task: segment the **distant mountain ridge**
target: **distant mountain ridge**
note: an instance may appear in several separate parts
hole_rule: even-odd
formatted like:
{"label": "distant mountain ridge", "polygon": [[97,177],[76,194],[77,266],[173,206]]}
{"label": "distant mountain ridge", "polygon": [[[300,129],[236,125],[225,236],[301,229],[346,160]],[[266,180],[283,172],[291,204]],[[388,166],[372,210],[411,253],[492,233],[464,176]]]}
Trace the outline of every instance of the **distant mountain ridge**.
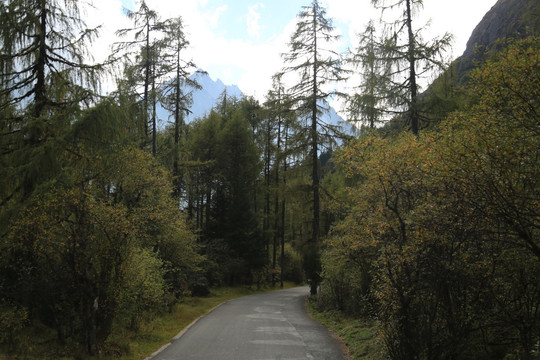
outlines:
{"label": "distant mountain ridge", "polygon": [[[201,89],[185,88],[182,89],[183,93],[192,92],[193,104],[189,107],[190,113],[185,117],[184,121],[188,123],[198,118],[205,118],[215,106],[225,90],[228,97],[233,97],[240,99],[244,97],[243,93],[237,85],[226,85],[219,79],[213,80],[207,72],[200,69],[189,77],[201,85]],[[323,121],[329,124],[342,127],[347,134],[352,134],[351,125],[345,122],[341,116],[336,112],[334,108],[330,108],[327,114],[323,114]],[[155,111],[160,124],[165,124],[173,121],[172,114],[168,111],[159,103]]]}
{"label": "distant mountain ridge", "polygon": [[239,89],[237,85],[226,85],[219,79],[213,80],[208,73],[207,73],[200,70],[189,77],[201,85],[202,89],[196,90],[192,90],[193,103],[190,109],[192,113],[187,116],[186,120],[188,122],[194,119],[206,116],[216,104],[218,100],[225,90],[228,97],[234,97],[240,99],[244,97],[243,92]]}
{"label": "distant mountain ridge", "polygon": [[[239,99],[244,97],[244,95],[237,85],[226,85],[219,79],[214,81],[209,74],[200,69],[191,75],[190,79],[195,81],[203,88],[199,89],[195,89],[186,87],[181,88],[183,93],[187,93],[191,92],[193,100],[193,104],[189,107],[190,113],[185,116],[184,121],[188,123],[198,118],[202,118],[209,114],[212,109],[216,104],[220,96],[226,91],[228,97],[235,97]],[[158,104],[156,110],[157,117],[160,123],[173,122],[172,114],[168,111],[159,103]]]}

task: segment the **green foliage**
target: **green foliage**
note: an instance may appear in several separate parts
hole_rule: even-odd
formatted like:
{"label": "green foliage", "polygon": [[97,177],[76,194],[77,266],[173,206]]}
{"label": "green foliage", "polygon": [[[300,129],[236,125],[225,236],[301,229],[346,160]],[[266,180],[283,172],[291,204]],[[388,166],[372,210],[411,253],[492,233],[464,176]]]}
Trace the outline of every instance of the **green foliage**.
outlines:
{"label": "green foliage", "polygon": [[358,48],[352,55],[349,61],[355,69],[359,69],[362,79],[356,93],[346,98],[346,109],[348,117],[348,121],[354,122],[357,127],[366,126],[373,128],[383,120],[384,110],[384,104],[387,91],[386,86],[387,86],[391,64],[385,61],[383,57],[382,46],[383,40],[376,39],[376,29],[374,24],[371,20],[365,30],[360,36]]}
{"label": "green foliage", "polygon": [[166,286],[164,278],[165,274],[162,260],[157,257],[156,254],[147,249],[137,249],[131,253],[129,257],[122,265],[122,276],[125,280],[120,285],[117,289],[118,302],[120,310],[119,316],[123,316],[129,320],[131,329],[137,329],[144,315],[157,309],[162,309],[165,302]]}
{"label": "green foliage", "polygon": [[[186,147],[191,166],[187,172],[186,196],[188,200],[188,210],[197,227],[202,230],[202,242],[204,250],[210,260],[209,279],[212,284],[224,282],[228,284],[252,283],[258,272],[263,268],[267,261],[267,255],[255,210],[256,182],[260,171],[259,152],[257,148],[253,125],[248,122],[250,112],[246,112],[246,101],[233,102],[224,94],[220,106],[221,115],[213,110],[207,118],[199,120],[190,125],[189,136]],[[216,273],[215,264],[221,269]]]}
{"label": "green foliage", "polygon": [[[254,98],[232,99],[224,92],[215,111],[185,127],[182,118],[191,99],[179,90],[187,75],[193,64],[179,58],[187,43],[180,18],[163,22],[142,2],[138,12],[128,12],[135,25],[119,34],[134,34],[134,40],[118,45],[118,50],[134,50],[135,66],[127,66],[115,94],[98,102],[93,95],[102,66],[85,64],[87,43],[97,33],[83,24],[76,1],[43,0],[34,3],[18,0],[0,3],[0,70],[0,344],[5,348],[33,355],[26,327],[56,337],[62,349],[50,357],[60,357],[70,353],[127,353],[131,349],[112,332],[133,334],[192,294],[209,294],[209,284],[260,284],[279,273],[300,283],[308,277],[314,293],[322,279],[318,306],[359,316],[376,316],[387,355],[394,359],[444,359],[533,358],[538,356],[540,300],[539,185],[540,134],[538,130],[540,97],[539,38],[500,44],[504,49],[473,74],[469,91],[455,91],[451,74],[432,87],[429,101],[421,105],[416,78],[440,66],[449,35],[425,44],[412,26],[414,6],[422,6],[421,0],[371,1],[405,10],[382,39],[375,38],[373,25],[368,28],[357,59],[366,79],[361,92],[350,99],[351,113],[371,126],[382,118],[382,104],[407,114],[415,134],[423,115],[442,123],[419,137],[404,133],[390,138],[365,128],[360,137],[335,154],[320,154],[320,144],[334,144],[320,118],[330,95],[343,95],[325,88],[328,83],[343,80],[342,60],[337,53],[320,46],[334,38],[332,23],[317,0],[301,10],[283,73],[276,75],[276,88],[263,108]],[[175,127],[158,134],[152,110],[152,156],[147,153],[150,111],[156,104],[160,77],[174,71],[176,81],[168,81],[162,99],[175,118]],[[287,92],[279,81],[292,74],[299,78]],[[355,323],[346,330],[351,338],[363,336]],[[154,39],[155,31],[167,30],[165,43]],[[329,234],[321,251],[320,233]],[[277,247],[281,246],[281,263],[277,265]],[[454,109],[462,110],[440,121]]]}
{"label": "green foliage", "polygon": [[8,301],[27,307],[33,323],[38,321],[55,330],[59,341],[80,344],[91,354],[95,354],[109,335],[116,317],[130,317],[135,327],[137,318],[165,307],[165,293],[171,292],[173,299],[184,294],[187,289],[188,274],[194,272],[200,261],[194,243],[194,237],[169,196],[172,185],[168,174],[148,155],[137,149],[131,148],[124,125],[123,111],[111,102],[106,101],[81,115],[50,152],[55,154],[55,171],[50,174],[51,180],[42,182],[10,223],[2,243],[1,280],[2,292]]}
{"label": "green foliage", "polygon": [[3,4],[0,8],[3,25],[0,29],[0,37],[2,45],[2,67],[0,83],[6,86],[0,88],[0,110],[13,104],[21,110],[27,105],[30,113],[36,118],[46,114],[46,110],[60,109],[70,105],[75,105],[92,97],[92,89],[97,87],[98,75],[102,69],[102,65],[89,65],[85,58],[88,54],[87,44],[95,39],[98,30],[87,28],[81,16],[78,1],[68,1],[46,0],[35,2],[17,0]]}
{"label": "green foliage", "polygon": [[291,281],[298,285],[305,283],[305,278],[303,270],[303,263],[300,254],[296,251],[290,247],[286,247],[284,252],[284,256],[283,265],[281,269],[284,277],[287,281]]}
{"label": "green foliage", "polygon": [[396,18],[382,24],[384,30],[383,39],[376,43],[377,51],[373,52],[386,64],[381,68],[380,78],[384,85],[378,85],[377,97],[383,99],[383,103],[388,107],[382,111],[398,116],[398,120],[410,127],[413,134],[417,135],[426,118],[421,108],[420,93],[421,95],[420,80],[433,75],[433,73],[445,67],[445,58],[444,53],[450,46],[453,36],[447,33],[440,37],[424,42],[422,33],[426,28],[417,24],[417,14],[423,6],[423,0],[400,0],[396,1],[378,0],[371,0],[372,4],[384,12],[390,9],[392,15],[397,14]]}

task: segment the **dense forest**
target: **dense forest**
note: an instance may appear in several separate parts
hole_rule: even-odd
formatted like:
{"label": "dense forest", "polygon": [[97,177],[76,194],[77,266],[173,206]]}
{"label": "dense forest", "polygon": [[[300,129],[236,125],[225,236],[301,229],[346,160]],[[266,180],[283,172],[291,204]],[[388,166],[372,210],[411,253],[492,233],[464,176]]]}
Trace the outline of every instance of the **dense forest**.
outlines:
{"label": "dense forest", "polygon": [[[201,86],[190,76],[197,70],[196,60],[181,57],[189,43],[181,18],[163,19],[142,0],[136,10],[126,12],[134,27],[117,31],[122,40],[114,45],[105,63],[89,63],[88,46],[99,37],[96,29],[87,29],[77,0],[1,0],[0,15],[0,350],[17,351],[19,332],[37,326],[56,332],[57,342],[76,354],[100,355],[116,325],[137,329],[141,323],[188,297],[207,295],[214,286],[283,286],[283,280],[309,284],[318,308],[339,310],[351,316],[378,320],[386,359],[536,359],[540,354],[540,45],[538,27],[521,26],[512,36],[484,46],[466,66],[446,58],[453,37],[449,34],[427,40],[414,26],[422,0],[370,1],[383,11],[391,7],[399,17],[383,23],[372,21],[358,37],[358,47],[345,55],[332,48],[336,37],[332,21],[318,0],[300,9],[281,71],[273,76],[273,86],[262,103],[252,97],[234,98],[224,92],[208,116],[185,123],[192,101],[190,90]],[[322,120],[331,100],[341,98],[347,118],[358,129],[353,135]],[[157,127],[156,110],[158,103],[170,113],[171,123]],[[359,80],[350,94],[339,91],[339,83],[352,78]],[[100,86],[112,75],[116,80],[116,89],[106,95]],[[438,77],[428,88],[420,87],[426,77]]]}

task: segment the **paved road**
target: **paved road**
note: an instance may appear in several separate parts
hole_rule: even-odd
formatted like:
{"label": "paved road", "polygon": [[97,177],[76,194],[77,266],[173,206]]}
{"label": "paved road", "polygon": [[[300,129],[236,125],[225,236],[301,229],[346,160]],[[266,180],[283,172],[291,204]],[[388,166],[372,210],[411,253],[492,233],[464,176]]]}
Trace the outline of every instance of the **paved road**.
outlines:
{"label": "paved road", "polygon": [[305,297],[310,290],[306,287],[298,288],[245,297],[225,303],[198,321],[176,340],[151,359],[156,360],[275,360],[344,360],[339,344],[326,328],[310,318],[303,305]]}

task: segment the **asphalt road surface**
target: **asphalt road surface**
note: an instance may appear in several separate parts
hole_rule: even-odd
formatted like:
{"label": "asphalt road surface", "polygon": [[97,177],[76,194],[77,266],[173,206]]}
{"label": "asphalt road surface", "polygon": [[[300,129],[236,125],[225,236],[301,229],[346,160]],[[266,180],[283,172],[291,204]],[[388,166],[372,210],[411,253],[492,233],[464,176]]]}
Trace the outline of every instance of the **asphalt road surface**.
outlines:
{"label": "asphalt road surface", "polygon": [[245,297],[222,304],[207,315],[201,318],[184,333],[175,339],[151,359],[154,360],[275,360],[345,360],[339,343],[325,327],[309,317],[304,307],[305,297],[309,292],[309,288],[302,287]]}

